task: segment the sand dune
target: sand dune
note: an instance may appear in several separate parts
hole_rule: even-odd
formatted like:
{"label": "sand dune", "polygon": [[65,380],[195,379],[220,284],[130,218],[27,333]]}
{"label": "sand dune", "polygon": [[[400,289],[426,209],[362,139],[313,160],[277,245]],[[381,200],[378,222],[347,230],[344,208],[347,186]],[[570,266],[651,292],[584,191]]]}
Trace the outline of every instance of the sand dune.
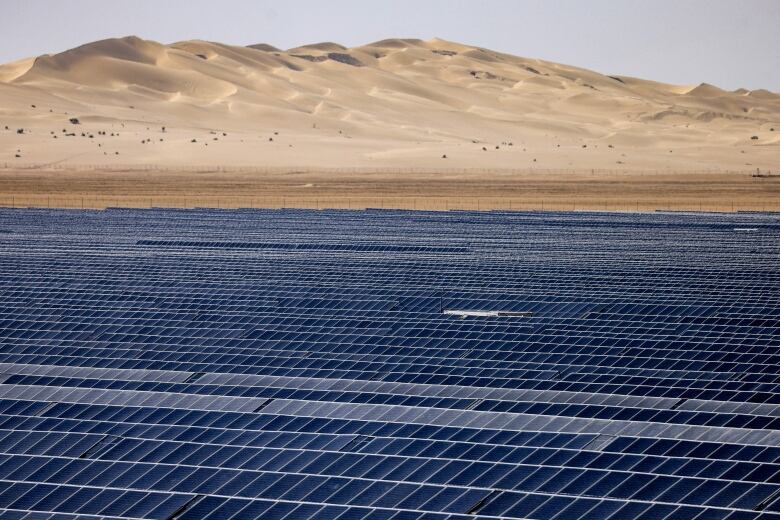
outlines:
{"label": "sand dune", "polygon": [[134,37],[95,42],[57,54],[0,65],[0,164],[110,164],[417,167],[575,168],[780,170],[780,95],[766,90],[728,92],[712,85],[672,85],[630,77],[605,75],[581,68],[515,56],[443,40],[389,39],[350,49],[332,42],[305,45],[284,51],[265,43],[242,47],[195,40],[166,45]]}

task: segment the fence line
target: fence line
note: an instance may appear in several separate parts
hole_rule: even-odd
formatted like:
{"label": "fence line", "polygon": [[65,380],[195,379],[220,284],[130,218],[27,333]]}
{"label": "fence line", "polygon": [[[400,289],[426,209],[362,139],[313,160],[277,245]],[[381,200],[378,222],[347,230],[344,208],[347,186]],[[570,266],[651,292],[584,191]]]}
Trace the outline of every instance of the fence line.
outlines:
{"label": "fence line", "polygon": [[112,172],[123,173],[146,172],[209,173],[242,173],[275,174],[297,173],[308,174],[322,173],[343,174],[502,174],[587,174],[595,175],[616,174],[733,174],[760,177],[780,177],[780,175],[758,170],[700,169],[685,170],[675,169],[649,169],[561,168],[469,168],[373,167],[350,166],[344,167],[282,166],[247,166],[187,165],[140,164],[76,164],[54,163],[13,163],[5,162],[0,166],[0,170],[13,171],[65,171],[88,172]]}
{"label": "fence line", "polygon": [[297,208],[320,209],[365,209],[370,208],[444,211],[451,210],[526,210],[643,212],[660,211],[729,212],[747,211],[780,212],[780,199],[752,200],[716,200],[706,201],[637,199],[633,200],[599,200],[594,197],[528,198],[463,196],[459,197],[300,197],[206,196],[90,196],[10,195],[0,197],[0,207],[25,208],[105,209],[111,207],[144,208],[160,207],[169,208]]}

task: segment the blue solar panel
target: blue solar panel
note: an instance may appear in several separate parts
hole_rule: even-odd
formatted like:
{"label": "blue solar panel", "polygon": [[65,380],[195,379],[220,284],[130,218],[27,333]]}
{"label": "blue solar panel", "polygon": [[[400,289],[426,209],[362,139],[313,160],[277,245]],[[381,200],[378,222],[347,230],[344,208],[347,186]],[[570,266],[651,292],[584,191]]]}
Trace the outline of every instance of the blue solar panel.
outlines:
{"label": "blue solar panel", "polygon": [[276,210],[127,210],[85,211],[0,209],[0,517],[15,519],[249,519],[253,518],[404,519],[528,518],[535,519],[780,519],[780,214],[760,214],[340,211]]}

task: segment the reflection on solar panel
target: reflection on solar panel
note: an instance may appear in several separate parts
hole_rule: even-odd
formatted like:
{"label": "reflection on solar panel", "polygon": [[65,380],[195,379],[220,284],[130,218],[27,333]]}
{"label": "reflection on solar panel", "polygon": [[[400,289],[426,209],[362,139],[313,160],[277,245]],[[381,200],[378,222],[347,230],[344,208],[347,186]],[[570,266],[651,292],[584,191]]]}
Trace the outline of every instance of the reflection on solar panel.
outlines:
{"label": "reflection on solar panel", "polygon": [[166,519],[465,519],[502,517],[540,519],[780,519],[780,215],[610,214],[259,210],[111,210],[105,211],[0,210],[0,507],[2,518],[47,519],[138,518]]}

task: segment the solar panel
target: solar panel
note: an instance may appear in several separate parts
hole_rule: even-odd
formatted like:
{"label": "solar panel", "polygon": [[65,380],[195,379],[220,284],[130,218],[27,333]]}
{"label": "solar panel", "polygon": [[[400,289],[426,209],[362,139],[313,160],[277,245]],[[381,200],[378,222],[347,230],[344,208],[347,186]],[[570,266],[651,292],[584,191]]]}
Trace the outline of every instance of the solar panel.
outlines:
{"label": "solar panel", "polygon": [[780,519],[780,214],[479,212],[113,209],[102,211],[0,209],[0,517],[27,519],[418,519],[526,518],[531,519]]}

